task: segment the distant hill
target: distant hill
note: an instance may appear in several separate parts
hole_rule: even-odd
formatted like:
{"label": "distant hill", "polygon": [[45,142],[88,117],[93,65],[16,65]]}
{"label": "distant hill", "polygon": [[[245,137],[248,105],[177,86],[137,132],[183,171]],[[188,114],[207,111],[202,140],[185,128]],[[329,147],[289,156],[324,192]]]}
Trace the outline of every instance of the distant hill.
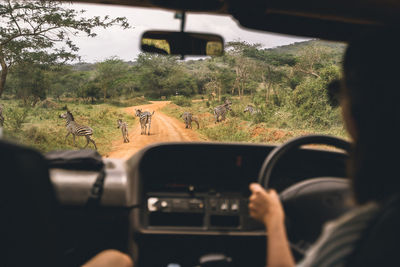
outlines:
{"label": "distant hill", "polygon": [[73,64],[72,67],[74,71],[90,71],[95,69],[95,64],[91,63],[76,63],[78,64]]}
{"label": "distant hill", "polygon": [[310,41],[296,42],[288,45],[280,46],[274,48],[266,49],[268,51],[272,51],[278,53],[286,53],[294,55],[298,55],[301,50],[308,47],[313,45],[316,46],[326,47],[336,51],[343,54],[346,47],[346,44],[337,42],[332,42],[317,40],[308,40]]}
{"label": "distant hill", "polygon": [[326,41],[318,40],[314,39],[314,40],[305,41],[301,42],[296,42],[288,45],[280,46],[274,48],[266,49],[264,50],[279,54],[290,54],[296,56],[298,56],[302,50],[307,49],[307,47],[315,46],[328,48],[335,62],[340,63],[342,60],[347,45],[343,43]]}

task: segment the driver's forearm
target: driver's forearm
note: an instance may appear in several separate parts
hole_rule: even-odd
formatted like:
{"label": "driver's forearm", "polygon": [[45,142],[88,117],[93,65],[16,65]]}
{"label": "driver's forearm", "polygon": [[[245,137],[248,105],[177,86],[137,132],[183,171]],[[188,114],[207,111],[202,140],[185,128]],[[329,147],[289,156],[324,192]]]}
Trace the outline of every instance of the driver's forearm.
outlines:
{"label": "driver's forearm", "polygon": [[288,240],[284,223],[279,221],[268,223],[267,230],[268,235],[267,238],[267,260],[266,258],[267,267],[291,267],[295,266],[295,262],[292,254],[290,248]]}

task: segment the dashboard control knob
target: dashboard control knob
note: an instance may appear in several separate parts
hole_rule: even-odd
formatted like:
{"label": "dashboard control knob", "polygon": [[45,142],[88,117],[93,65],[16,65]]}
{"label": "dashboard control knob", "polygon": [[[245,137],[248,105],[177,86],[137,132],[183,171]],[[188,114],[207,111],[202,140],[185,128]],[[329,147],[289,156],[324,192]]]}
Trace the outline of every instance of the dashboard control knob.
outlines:
{"label": "dashboard control knob", "polygon": [[159,199],[154,197],[150,197],[152,198],[148,198],[147,202],[148,210],[151,212],[157,211],[159,209],[158,202],[159,204]]}
{"label": "dashboard control knob", "polygon": [[166,201],[161,201],[161,204],[160,204],[162,208],[166,208],[168,206],[168,202]]}
{"label": "dashboard control knob", "polygon": [[239,210],[239,206],[238,203],[232,203],[231,207],[231,211],[234,211],[235,212]]}
{"label": "dashboard control knob", "polygon": [[228,203],[224,202],[223,202],[220,207],[220,210],[223,211],[227,211],[228,209]]}

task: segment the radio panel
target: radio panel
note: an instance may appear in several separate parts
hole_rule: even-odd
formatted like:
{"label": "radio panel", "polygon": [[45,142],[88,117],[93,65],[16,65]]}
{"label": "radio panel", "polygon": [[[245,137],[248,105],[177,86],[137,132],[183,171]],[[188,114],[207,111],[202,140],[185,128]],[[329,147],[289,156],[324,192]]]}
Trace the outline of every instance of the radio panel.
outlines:
{"label": "radio panel", "polygon": [[149,227],[194,227],[204,229],[216,229],[245,230],[260,229],[260,225],[250,218],[249,218],[247,206],[248,202],[246,198],[239,194],[221,195],[216,195],[200,194],[193,196],[183,196],[179,194],[166,196],[154,194],[149,194],[146,201],[147,207],[145,217],[145,224]]}
{"label": "radio panel", "polygon": [[157,197],[149,197],[147,200],[147,208],[149,212],[204,212],[205,205],[203,199],[195,198],[179,198]]}

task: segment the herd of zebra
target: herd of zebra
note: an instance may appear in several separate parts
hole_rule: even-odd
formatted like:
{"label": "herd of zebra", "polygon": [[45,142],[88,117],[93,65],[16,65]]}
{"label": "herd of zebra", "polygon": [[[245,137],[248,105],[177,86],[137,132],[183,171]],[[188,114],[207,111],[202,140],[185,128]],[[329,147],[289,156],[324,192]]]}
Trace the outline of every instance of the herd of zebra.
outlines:
{"label": "herd of zebra", "polygon": [[[69,135],[72,134],[73,138],[74,146],[76,146],[76,142],[75,140],[76,136],[84,136],[87,142],[84,148],[88,146],[91,141],[97,151],[97,147],[95,142],[92,138],[93,133],[93,129],[88,126],[79,124],[75,121],[74,117],[71,112],[67,108],[67,111],[58,117],[65,119],[66,125],[67,134],[65,137],[66,141]],[[144,135],[150,135],[151,122],[154,111],[151,113],[148,111],[142,111],[142,109],[135,109],[135,114],[139,119],[141,127],[141,134]],[[215,123],[225,120],[227,112],[233,109],[231,109],[232,102],[229,100],[225,100],[224,104],[215,107],[213,111],[215,120]],[[184,122],[187,129],[192,129],[192,122],[197,123],[197,129],[199,129],[199,119],[189,112],[184,112],[181,116]],[[121,119],[117,119],[117,128],[121,129],[123,139],[125,144],[129,142],[128,131],[128,124]],[[251,105],[247,105],[245,109],[244,108],[244,113],[248,112],[253,115],[260,113],[260,110],[256,109]],[[0,128],[4,124],[3,107],[0,103]]]}
{"label": "herd of zebra", "polygon": [[[64,113],[60,114],[59,117],[65,119],[66,125],[67,134],[65,137],[65,141],[71,133],[73,137],[74,146],[76,146],[76,136],[84,136],[87,142],[84,148],[88,146],[90,142],[93,144],[95,149],[97,150],[96,144],[92,137],[94,132],[92,128],[88,126],[79,124],[75,120],[73,114],[68,110]],[[135,110],[135,115],[139,118],[141,126],[141,134],[146,134],[146,129],[148,135],[150,135],[151,119],[154,113],[154,111],[151,113],[147,111],[143,111],[140,109]],[[125,144],[129,142],[128,131],[128,127],[127,123],[122,121],[122,119],[117,119],[117,128],[121,129],[123,139]],[[0,103],[0,127],[2,127],[4,123],[3,107]]]}
{"label": "herd of zebra", "polygon": [[[232,103],[230,100],[226,100],[225,99],[224,104],[217,106],[213,109],[214,119],[215,119],[215,123],[220,122],[226,119],[226,114],[227,116],[228,111],[232,110],[231,107]],[[199,122],[197,117],[193,116],[193,114],[189,112],[184,112],[181,116],[183,119],[187,128],[191,129],[192,127],[192,122],[195,122],[197,125],[198,130],[199,128]],[[260,110],[255,108],[251,105],[247,105],[244,110],[244,113],[248,112],[252,115],[258,114],[262,114]]]}
{"label": "herd of zebra", "polygon": [[[66,138],[71,134],[73,135],[74,145],[76,145],[75,140],[75,136],[85,136],[87,142],[85,148],[88,146],[89,142],[92,142],[97,151],[97,147],[94,140],[90,137],[93,135],[93,130],[91,127],[83,125],[76,123],[72,114],[68,109],[67,112],[60,115],[60,118],[64,118],[66,121],[66,126],[67,132]],[[141,129],[141,135],[150,135],[151,122],[154,111],[151,113],[148,111],[142,111],[142,109],[135,109],[135,115],[139,118]],[[223,104],[218,106],[214,108],[214,113],[215,123],[225,120],[227,112],[231,110],[232,101],[226,100]],[[199,129],[199,121],[197,117],[193,116],[193,114],[189,112],[184,112],[181,116],[184,121],[186,129],[192,129],[192,122],[197,123],[197,129]],[[118,119],[117,124],[117,128],[121,129],[123,139],[125,144],[129,142],[128,128],[128,124],[120,119]],[[244,110],[245,113],[248,112],[253,115],[254,114],[260,113],[260,111],[252,106],[248,104]],[[2,114],[2,107],[0,107],[0,122],[4,121]]]}
{"label": "herd of zebra", "polygon": [[[227,112],[232,109],[231,108],[232,102],[229,100],[225,100],[224,104],[218,106],[214,108],[213,113],[214,113],[215,123],[225,120]],[[199,129],[199,122],[198,118],[193,115],[192,113],[188,112],[184,112],[181,116],[181,117],[184,121],[185,125],[185,128],[190,129],[192,129],[192,122],[195,122],[197,125],[197,129]]]}
{"label": "herd of zebra", "polygon": [[[83,125],[76,123],[74,118],[71,112],[68,110],[58,117],[62,118],[66,120],[66,126],[67,134],[65,140],[71,133],[73,137],[74,145],[76,147],[75,136],[83,136],[86,138],[87,142],[84,148],[86,148],[90,141],[94,146],[97,151],[97,147],[95,142],[92,138],[93,133],[93,129],[89,126]],[[146,134],[146,129],[149,136],[150,134],[151,118],[154,114],[154,111],[151,113],[147,111],[143,111],[140,109],[135,109],[135,115],[139,118],[141,126],[141,134]],[[128,143],[129,141],[128,128],[128,124],[121,119],[117,119],[117,128],[120,128],[121,130],[124,143]]]}
{"label": "herd of zebra", "polygon": [[[232,102],[229,100],[225,100],[224,104],[218,106],[214,108],[214,113],[215,123],[225,120],[225,117],[228,111],[232,110],[231,108]],[[259,114],[262,112],[260,110],[255,108],[251,105],[247,105],[243,111],[244,113],[248,112],[252,115]]]}

